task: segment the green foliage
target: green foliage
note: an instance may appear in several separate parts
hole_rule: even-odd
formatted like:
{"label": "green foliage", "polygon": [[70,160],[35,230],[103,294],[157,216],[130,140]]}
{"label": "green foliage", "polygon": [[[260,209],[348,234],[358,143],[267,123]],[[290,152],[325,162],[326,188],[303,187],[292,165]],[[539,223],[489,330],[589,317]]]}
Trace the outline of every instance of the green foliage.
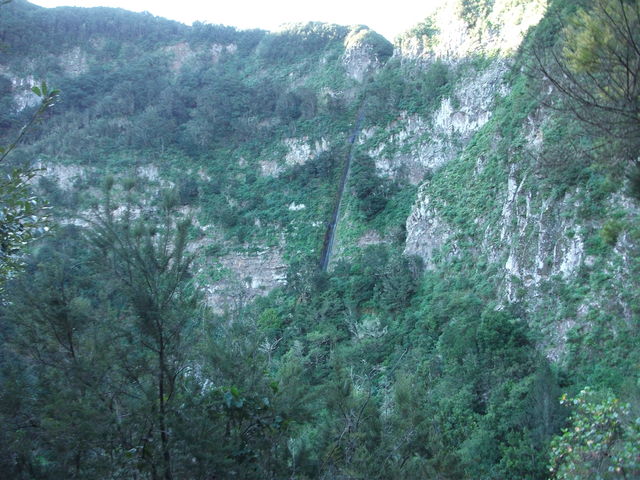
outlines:
{"label": "green foliage", "polygon": [[[40,199],[32,194],[29,183],[37,175],[38,171],[32,168],[15,168],[0,181],[0,291],[5,280],[13,274],[20,266],[19,254],[34,237],[43,234],[48,228],[44,203]],[[41,99],[39,107],[24,126],[19,131],[15,139],[8,146],[0,146],[0,162],[6,164],[7,156],[14,151],[24,138],[27,132],[32,129],[45,113],[49,109],[55,104],[59,94],[58,90],[50,90],[44,80],[40,86],[33,86],[31,91]]]}
{"label": "green foliage", "polygon": [[[467,75],[493,65],[489,58],[419,63],[392,57],[391,44],[367,28],[314,24],[294,26],[274,34],[197,23],[191,28],[149,17],[108,10],[94,13],[65,9],[49,18],[36,7],[19,1],[3,20],[5,37],[16,41],[15,49],[3,52],[12,79],[47,71],[64,88],[66,109],[53,115],[14,155],[82,167],[83,172],[74,182],[45,178],[37,184],[56,207],[83,211],[81,226],[62,225],[27,257],[24,277],[11,280],[0,318],[0,469],[12,478],[208,478],[547,479],[550,438],[565,439],[558,390],[589,383],[614,390],[621,399],[636,393],[638,293],[622,279],[640,275],[634,243],[638,236],[633,209],[616,205],[624,175],[602,168],[599,158],[621,150],[593,136],[566,113],[541,109],[549,85],[520,73],[529,51],[524,49],[509,79],[509,94],[497,94],[491,118],[456,158],[429,174],[421,188],[378,175],[372,157],[355,154],[339,232],[344,242],[328,273],[318,270],[318,260],[349,150],[356,149],[353,123],[376,127],[362,149],[408,147],[393,139],[408,114],[428,121],[447,95],[458,109],[454,90]],[[207,309],[200,288],[227,274],[223,267],[208,279],[209,264],[232,264],[236,254],[262,254],[268,248],[282,256],[287,284],[252,302],[233,291],[237,305]],[[504,279],[505,256],[556,239],[556,228],[584,249],[584,262],[575,273],[545,278],[553,259],[545,259],[534,279]],[[424,271],[421,259],[404,255],[406,222],[418,192],[453,233]],[[386,64],[361,86],[345,76],[342,60],[345,47],[368,50]],[[628,408],[611,403],[621,419],[615,442],[597,458],[634,460],[637,433]],[[21,114],[13,113],[13,88],[8,74],[0,79],[0,102],[7,108],[0,125],[5,135]],[[492,2],[461,2],[464,19],[477,30]],[[412,30],[430,49],[439,32],[429,19]],[[519,211],[506,222],[507,189],[515,179]],[[576,32],[546,25],[531,42]],[[60,61],[79,44],[82,58],[70,66]],[[567,449],[553,453],[559,473],[567,464]],[[89,202],[103,182],[109,194],[94,206]],[[595,456],[585,448],[576,464],[586,469]],[[554,3],[552,10],[570,13],[575,6]],[[421,136],[409,146],[440,141]],[[41,84],[33,92],[45,96],[51,93]],[[554,220],[548,230],[542,216],[548,214]],[[155,194],[170,184],[171,194]],[[57,43],[44,53],[49,37]]]}
{"label": "green foliage", "polygon": [[198,183],[196,179],[192,177],[182,178],[178,185],[178,200],[181,205],[186,205],[193,204],[198,199],[199,193],[199,188]]}
{"label": "green foliage", "polygon": [[14,0],[3,6],[0,21],[11,28],[3,27],[5,34],[3,38],[11,52],[23,55],[42,55],[42,47],[47,46],[47,53],[60,53],[69,47],[88,43],[91,38],[100,35],[108,36],[116,33],[121,40],[136,42],[149,46],[159,42],[168,43],[175,40],[188,29],[184,24],[152,16],[148,13],[132,13],[121,9],[107,8],[95,8],[90,10],[68,7],[50,10],[35,6],[23,0]]}
{"label": "green foliage", "polygon": [[365,96],[368,107],[366,121],[372,124],[392,120],[394,111],[404,111],[410,114],[428,112],[432,110],[445,95],[449,93],[451,88],[449,67],[442,61],[435,61],[425,69],[420,68],[408,62],[401,63],[392,59],[386,65],[367,87]]}
{"label": "green foliage", "polygon": [[307,88],[299,88],[294,91],[282,93],[277,100],[275,108],[275,113],[285,122],[289,122],[300,118],[309,119],[315,116],[317,108],[317,101],[316,94],[311,90]]}
{"label": "green foliage", "polygon": [[187,34],[188,41],[194,46],[212,44],[227,45],[234,44],[240,48],[244,52],[252,50],[262,39],[267,33],[262,30],[239,31],[234,27],[230,26],[206,24],[202,22],[196,21],[192,25]]}
{"label": "green foliage", "polygon": [[573,410],[568,428],[562,430],[562,434],[555,437],[552,442],[550,469],[554,479],[619,479],[636,478],[640,473],[640,418],[635,418],[630,405],[622,402],[610,392],[599,392],[589,388],[584,388],[572,399],[563,394],[562,403]]}
{"label": "green foliage", "polygon": [[494,0],[460,0],[456,3],[460,13],[460,17],[464,20],[468,27],[472,28],[476,27],[478,21],[485,19],[493,6]]}
{"label": "green foliage", "polygon": [[615,220],[610,220],[602,227],[601,234],[604,241],[609,245],[614,246],[617,242],[619,236],[623,229],[623,225],[619,221]]}
{"label": "green foliage", "polygon": [[437,37],[439,30],[435,24],[434,20],[431,18],[427,18],[403,34],[400,38],[401,41],[405,39],[419,39],[426,50],[429,50],[437,45]]}
{"label": "green foliage", "polygon": [[317,22],[310,22],[305,24],[295,24],[289,25],[283,30],[265,37],[257,47],[258,55],[267,61],[291,61],[302,56],[314,55],[322,52],[341,42],[349,30],[345,27]]}
{"label": "green foliage", "polygon": [[637,48],[640,38],[640,12],[637,2],[629,2],[622,0],[595,0],[568,17],[568,23],[550,54],[540,50],[536,52],[539,68],[544,75],[560,92],[560,102],[554,102],[587,128],[593,129],[605,138],[608,144],[615,144],[615,156],[620,157],[627,163],[637,164],[640,98],[637,82],[633,81],[640,71],[640,53]]}
{"label": "green foliage", "polygon": [[10,277],[21,266],[21,259],[20,255],[25,247],[34,237],[43,234],[48,228],[46,221],[46,213],[43,209],[42,201],[32,194],[28,183],[38,173],[34,170],[14,170],[5,178],[0,181],[0,284]]}
{"label": "green foliage", "polygon": [[[206,478],[211,472],[234,468],[245,478],[262,478],[263,472],[284,469],[286,443],[293,420],[305,414],[300,405],[304,393],[298,371],[293,365],[272,376],[267,374],[267,357],[258,354],[262,339],[249,321],[205,321],[197,289],[192,283],[186,224],[176,216],[176,199],[166,195],[158,199],[156,208],[134,203],[135,185],[119,193],[127,198],[120,209],[110,196],[119,194],[115,184],[108,182],[109,196],[90,219],[92,226],[87,230],[73,226],[63,227],[40,247],[21,281],[12,283],[8,293],[12,299],[0,313],[0,333],[3,343],[0,367],[3,393],[0,397],[0,415],[4,422],[0,460],[3,470],[16,478],[37,478],[133,476],[152,477],[154,471],[175,477]],[[24,366],[23,375],[9,372],[17,365]],[[258,453],[272,451],[269,457]]]}
{"label": "green foliage", "polygon": [[[96,273],[90,267],[87,244],[78,241],[82,236],[77,227],[69,226],[57,230],[38,250],[37,256],[29,261],[24,277],[9,285],[7,293],[12,300],[0,313],[0,329],[3,339],[3,371],[21,365],[20,373],[4,374],[2,380],[6,390],[0,409],[5,424],[3,444],[3,470],[16,478],[51,478],[68,476],[72,473],[83,476],[104,476],[109,468],[105,457],[91,457],[92,450],[116,437],[109,424],[115,419],[104,400],[114,401],[112,386],[100,381],[113,373],[113,349],[120,341],[106,309],[99,304],[100,292],[95,290]],[[10,461],[12,454],[20,457],[19,461]]]}
{"label": "green foliage", "polygon": [[350,186],[353,191],[358,202],[358,207],[364,215],[368,222],[378,215],[385,207],[388,201],[393,195],[398,187],[389,179],[379,177],[376,173],[376,169],[375,164],[372,158],[366,155],[357,155],[352,161],[349,180]]}
{"label": "green foliage", "polygon": [[[93,228],[89,235],[91,242],[97,249],[98,258],[103,259],[106,268],[110,269],[117,298],[125,307],[129,322],[122,330],[130,343],[143,345],[144,349],[135,353],[125,346],[121,353],[128,367],[136,372],[133,378],[142,395],[148,399],[146,416],[150,426],[149,434],[160,440],[140,453],[146,468],[158,468],[167,479],[172,476],[171,453],[173,449],[169,438],[170,421],[175,409],[174,403],[177,383],[187,364],[184,355],[184,345],[191,341],[194,327],[197,292],[190,284],[190,269],[194,255],[187,250],[189,220],[176,218],[177,199],[173,195],[165,194],[159,199],[157,210],[137,219],[133,209],[143,207],[133,204],[130,197],[124,204],[121,219],[113,213],[118,208],[112,204],[111,190],[106,190],[104,203],[89,221]],[[133,183],[124,192],[131,196]],[[153,219],[150,223],[144,217]]]}
{"label": "green foliage", "polygon": [[372,48],[375,58],[384,64],[393,54],[393,45],[381,35],[364,26],[358,26],[351,29],[351,30],[344,40],[346,48],[350,49],[355,48]]}

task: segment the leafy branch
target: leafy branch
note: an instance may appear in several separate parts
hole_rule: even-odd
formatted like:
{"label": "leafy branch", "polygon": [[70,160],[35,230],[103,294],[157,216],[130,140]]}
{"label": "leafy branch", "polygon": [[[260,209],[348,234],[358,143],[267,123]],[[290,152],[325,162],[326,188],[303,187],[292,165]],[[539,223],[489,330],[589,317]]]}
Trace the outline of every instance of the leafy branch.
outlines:
{"label": "leafy branch", "polygon": [[60,91],[56,89],[50,90],[48,88],[46,82],[42,81],[40,87],[35,86],[31,89],[41,100],[40,106],[33,114],[29,120],[21,129],[17,137],[6,147],[0,145],[0,163],[4,161],[7,156],[14,150],[23,139],[28,131],[38,122],[47,110],[55,104],[59,97]]}

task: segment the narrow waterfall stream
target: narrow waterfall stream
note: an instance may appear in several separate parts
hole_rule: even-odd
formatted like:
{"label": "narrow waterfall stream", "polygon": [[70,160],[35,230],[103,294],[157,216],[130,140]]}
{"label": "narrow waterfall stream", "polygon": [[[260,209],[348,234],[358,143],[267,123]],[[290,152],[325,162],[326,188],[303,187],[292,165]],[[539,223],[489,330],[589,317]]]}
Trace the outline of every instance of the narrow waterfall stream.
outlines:
{"label": "narrow waterfall stream", "polygon": [[320,264],[321,271],[327,271],[331,258],[332,251],[334,243],[340,215],[340,211],[344,193],[346,188],[350,170],[354,154],[354,145],[361,129],[365,114],[365,105],[363,104],[359,109],[354,128],[349,138],[348,154],[345,163],[341,178],[331,221],[328,226],[324,241]]}

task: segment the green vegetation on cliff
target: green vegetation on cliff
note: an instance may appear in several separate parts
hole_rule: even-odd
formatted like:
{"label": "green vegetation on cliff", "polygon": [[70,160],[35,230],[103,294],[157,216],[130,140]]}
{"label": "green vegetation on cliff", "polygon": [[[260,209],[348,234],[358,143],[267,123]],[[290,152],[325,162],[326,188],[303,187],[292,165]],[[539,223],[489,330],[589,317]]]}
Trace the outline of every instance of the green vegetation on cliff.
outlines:
{"label": "green vegetation on cliff", "polygon": [[[394,46],[367,28],[308,23],[272,33],[197,23],[191,27],[146,15],[108,9],[44,9],[16,0],[1,8],[0,143],[6,144],[38,108],[29,89],[43,79],[61,89],[60,101],[2,168],[41,166],[47,170],[28,187],[50,203],[55,228],[23,257],[24,273],[8,283],[0,311],[0,467],[6,478],[277,479],[457,479],[634,478],[638,476],[640,265],[635,137],[637,119],[618,128],[612,121],[636,108],[637,90],[607,88],[623,63],[630,80],[640,64],[639,51],[628,48],[615,61],[603,51],[621,52],[615,33],[638,46],[640,33],[635,4],[625,0],[555,1],[515,53],[495,47],[506,17],[529,25],[527,2],[451,2],[462,29],[456,41],[441,36],[449,27],[427,18]],[[328,272],[318,267],[337,202],[341,204]],[[622,32],[592,23],[591,16],[609,12],[613,27],[628,12]],[[441,49],[456,42],[478,45],[472,55],[458,56]],[[595,108],[615,131],[589,122]],[[563,71],[580,91],[563,93]],[[597,27],[607,35],[588,42]]]}

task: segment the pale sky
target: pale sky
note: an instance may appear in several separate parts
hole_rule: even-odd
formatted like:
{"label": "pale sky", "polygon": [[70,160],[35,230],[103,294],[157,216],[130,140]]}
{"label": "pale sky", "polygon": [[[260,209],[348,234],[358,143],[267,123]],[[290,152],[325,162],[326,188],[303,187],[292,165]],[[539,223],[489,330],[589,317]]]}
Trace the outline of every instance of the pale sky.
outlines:
{"label": "pale sky", "polygon": [[214,24],[232,25],[241,29],[260,28],[268,30],[277,30],[279,25],[285,23],[319,21],[344,25],[365,24],[390,40],[425,19],[439,0],[318,0],[309,2],[304,0],[227,0],[223,1],[191,0],[32,0],[31,3],[46,7],[63,6],[77,6],[82,7],[105,6],[122,8],[133,11],[147,11],[155,15],[190,24],[194,21],[201,21]]}

